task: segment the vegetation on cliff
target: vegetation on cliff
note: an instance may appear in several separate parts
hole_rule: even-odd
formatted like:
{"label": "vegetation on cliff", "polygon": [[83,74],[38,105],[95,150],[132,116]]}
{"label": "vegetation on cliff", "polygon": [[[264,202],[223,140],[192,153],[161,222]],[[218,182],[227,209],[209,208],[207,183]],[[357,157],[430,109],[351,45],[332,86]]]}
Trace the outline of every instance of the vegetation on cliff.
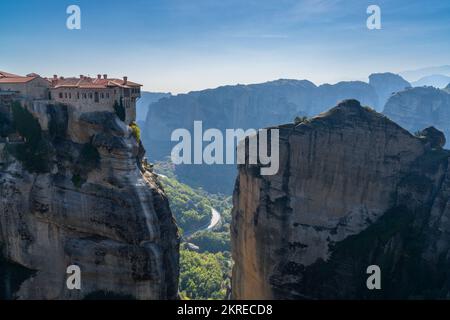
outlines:
{"label": "vegetation on cliff", "polygon": [[28,110],[22,107],[19,102],[14,102],[12,105],[13,125],[18,134],[24,139],[23,143],[15,144],[9,144],[8,147],[9,152],[18,160],[22,163],[25,168],[30,172],[41,173],[49,172],[49,160],[51,156],[51,146],[48,141],[44,137],[39,123]]}
{"label": "vegetation on cliff", "polygon": [[[218,194],[212,194],[200,189],[191,187],[178,181],[173,164],[168,161],[155,163],[154,170],[160,174],[160,180],[168,196],[171,208],[177,220],[179,227],[184,230],[185,235],[190,234],[186,241],[198,247],[195,251],[181,250],[180,263],[180,275],[179,290],[183,299],[225,299],[230,285],[231,272],[230,237],[229,229],[231,220],[231,197]],[[211,208],[215,208],[221,215],[221,224],[211,230],[205,230],[211,219]],[[189,247],[185,242],[182,247]]]}
{"label": "vegetation on cliff", "polygon": [[125,121],[126,117],[126,112],[122,102],[121,100],[119,104],[117,101],[115,101],[113,106],[116,114],[121,121]]}
{"label": "vegetation on cliff", "polygon": [[218,253],[214,254],[210,253],[199,253],[185,250],[181,250],[180,263],[180,292],[183,299],[226,299],[227,291],[230,285],[229,279],[231,272],[231,267],[229,254]]}
{"label": "vegetation on cliff", "polygon": [[138,125],[134,122],[133,121],[130,125],[130,129],[131,127],[133,137],[137,140],[135,141],[140,141],[141,137],[141,131]]}

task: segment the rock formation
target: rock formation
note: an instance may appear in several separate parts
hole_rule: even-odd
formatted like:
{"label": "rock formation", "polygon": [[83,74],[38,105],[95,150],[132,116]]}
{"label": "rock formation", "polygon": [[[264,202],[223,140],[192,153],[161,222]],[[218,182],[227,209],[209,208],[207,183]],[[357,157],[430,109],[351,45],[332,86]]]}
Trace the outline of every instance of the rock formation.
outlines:
{"label": "rock formation", "polygon": [[442,90],[431,87],[416,87],[399,92],[392,96],[385,105],[384,114],[397,123],[411,132],[415,132],[429,126],[433,126],[444,132],[447,138],[450,137],[450,94],[447,90]]}
{"label": "rock formation", "polygon": [[[381,114],[360,105],[358,101],[350,100],[308,121],[280,126],[280,170],[275,176],[261,176],[257,165],[241,165],[235,187],[232,229],[232,251],[234,262],[232,296],[236,299],[303,299],[448,298],[450,294],[450,277],[447,272],[450,266],[450,184],[449,151],[442,149],[442,133],[430,128],[417,138]],[[381,270],[381,290],[367,290],[366,281],[369,276],[366,272],[369,265],[378,265]]]}
{"label": "rock formation", "polygon": [[392,95],[399,91],[402,91],[406,89],[411,87],[411,84],[405,80],[400,76],[396,74],[390,73],[377,73],[369,75],[369,84],[375,89],[378,94],[378,105],[376,110],[381,112],[385,104]]}
{"label": "rock formation", "polygon": [[[402,89],[410,84],[400,77],[392,74],[378,74],[370,77],[371,84],[359,81],[341,82],[333,85],[327,84],[317,86],[308,80],[279,80],[260,84],[228,86],[164,98],[151,105],[147,116],[147,120],[143,128],[143,139],[145,147],[150,151],[151,160],[162,160],[169,156],[173,147],[177,143],[170,140],[172,132],[176,129],[183,128],[191,131],[195,120],[202,120],[204,130],[209,128],[228,129],[238,128],[247,129],[251,128],[258,129],[274,125],[293,121],[296,116],[313,116],[328,109],[333,106],[339,101],[351,98],[358,99],[362,104],[381,109],[380,100],[383,104],[385,100],[392,92]],[[180,180],[191,185],[200,186],[209,191],[216,192],[231,193],[233,187],[236,171],[234,166],[194,165],[182,165],[177,167],[177,175]],[[210,180],[212,175],[222,182],[218,185],[215,180]]]}
{"label": "rock formation", "polygon": [[[142,161],[145,151],[132,130],[112,112],[98,112],[78,114],[65,105],[49,105],[37,115],[39,122],[18,104],[4,105],[0,109],[1,134],[3,138],[0,144],[0,299],[73,299],[115,297],[135,299],[176,299],[178,292],[178,256],[179,238],[166,197],[155,176]],[[66,268],[72,264],[81,268],[81,290],[69,290],[66,285]],[[43,130],[40,124],[44,118],[48,120],[48,128]]]}

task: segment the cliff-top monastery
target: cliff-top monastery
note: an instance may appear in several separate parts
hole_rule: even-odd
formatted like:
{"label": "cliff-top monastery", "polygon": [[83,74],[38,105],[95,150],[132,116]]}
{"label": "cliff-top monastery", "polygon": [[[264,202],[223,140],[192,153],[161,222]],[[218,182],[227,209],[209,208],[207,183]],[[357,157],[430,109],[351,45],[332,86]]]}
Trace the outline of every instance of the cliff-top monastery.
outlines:
{"label": "cliff-top monastery", "polygon": [[140,97],[141,85],[130,81],[125,76],[122,79],[110,78],[105,74],[103,76],[99,74],[96,78],[81,75],[77,77],[66,78],[55,75],[51,78],[45,78],[33,73],[23,76],[0,71],[0,99],[6,99],[19,100],[35,107],[43,103],[62,103],[71,106],[81,112],[108,111],[114,110],[114,103],[122,104],[125,109],[126,115],[125,123],[130,123],[136,120],[136,100]]}

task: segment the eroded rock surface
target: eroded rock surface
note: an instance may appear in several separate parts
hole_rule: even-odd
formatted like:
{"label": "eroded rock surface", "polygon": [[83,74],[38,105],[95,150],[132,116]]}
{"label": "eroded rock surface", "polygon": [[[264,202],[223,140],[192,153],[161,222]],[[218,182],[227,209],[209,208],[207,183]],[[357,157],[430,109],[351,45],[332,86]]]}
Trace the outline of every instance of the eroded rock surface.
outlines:
{"label": "eroded rock surface", "polygon": [[[37,168],[31,163],[19,160],[22,153],[21,144],[2,143],[0,174],[0,244],[1,248],[0,269],[0,297],[6,299],[71,299],[115,297],[142,299],[176,299],[178,289],[178,254],[179,238],[166,197],[154,174],[141,164],[144,151],[127,126],[113,113],[101,112],[83,114],[75,118],[72,112],[60,106],[48,106],[49,131],[42,131],[37,150],[45,154],[45,165]],[[81,270],[81,290],[68,290],[66,268],[70,265],[78,265]],[[3,120],[9,122],[6,115]]]}
{"label": "eroded rock surface", "polygon": [[[381,114],[360,105],[358,101],[350,100],[310,120],[297,125],[291,124],[280,126],[280,170],[275,176],[260,176],[258,166],[241,166],[235,188],[232,230],[232,250],[234,262],[232,293],[234,299],[354,299],[377,298],[445,298],[450,294],[450,278],[446,273],[450,265],[450,187],[449,152],[442,148],[441,133],[431,129],[426,130],[423,136],[417,138]],[[382,271],[382,290],[368,290],[366,286],[366,268],[371,265],[379,265]]]}

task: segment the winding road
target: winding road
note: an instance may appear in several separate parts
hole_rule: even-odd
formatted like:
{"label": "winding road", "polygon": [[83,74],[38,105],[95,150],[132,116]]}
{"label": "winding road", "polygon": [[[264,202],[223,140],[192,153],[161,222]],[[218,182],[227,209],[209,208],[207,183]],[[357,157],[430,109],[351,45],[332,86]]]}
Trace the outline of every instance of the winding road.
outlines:
{"label": "winding road", "polygon": [[212,216],[210,222],[208,226],[201,227],[196,230],[191,231],[184,234],[183,237],[185,240],[186,241],[193,235],[198,232],[203,231],[209,231],[213,229],[220,223],[221,219],[221,214],[215,209],[211,207],[211,212]]}
{"label": "winding road", "polygon": [[217,226],[220,222],[221,220],[221,216],[219,212],[215,209],[211,207],[212,216],[211,221],[209,225],[206,230],[211,230]]}
{"label": "winding road", "polygon": [[[213,229],[220,223],[221,219],[221,215],[216,209],[211,207],[211,219],[209,225],[205,227],[198,228],[197,230],[193,230],[192,232],[186,233],[184,234],[183,238],[186,239],[190,238],[192,235],[200,231],[209,231]],[[168,177],[162,174],[156,174],[160,177],[162,178],[166,178]]]}

